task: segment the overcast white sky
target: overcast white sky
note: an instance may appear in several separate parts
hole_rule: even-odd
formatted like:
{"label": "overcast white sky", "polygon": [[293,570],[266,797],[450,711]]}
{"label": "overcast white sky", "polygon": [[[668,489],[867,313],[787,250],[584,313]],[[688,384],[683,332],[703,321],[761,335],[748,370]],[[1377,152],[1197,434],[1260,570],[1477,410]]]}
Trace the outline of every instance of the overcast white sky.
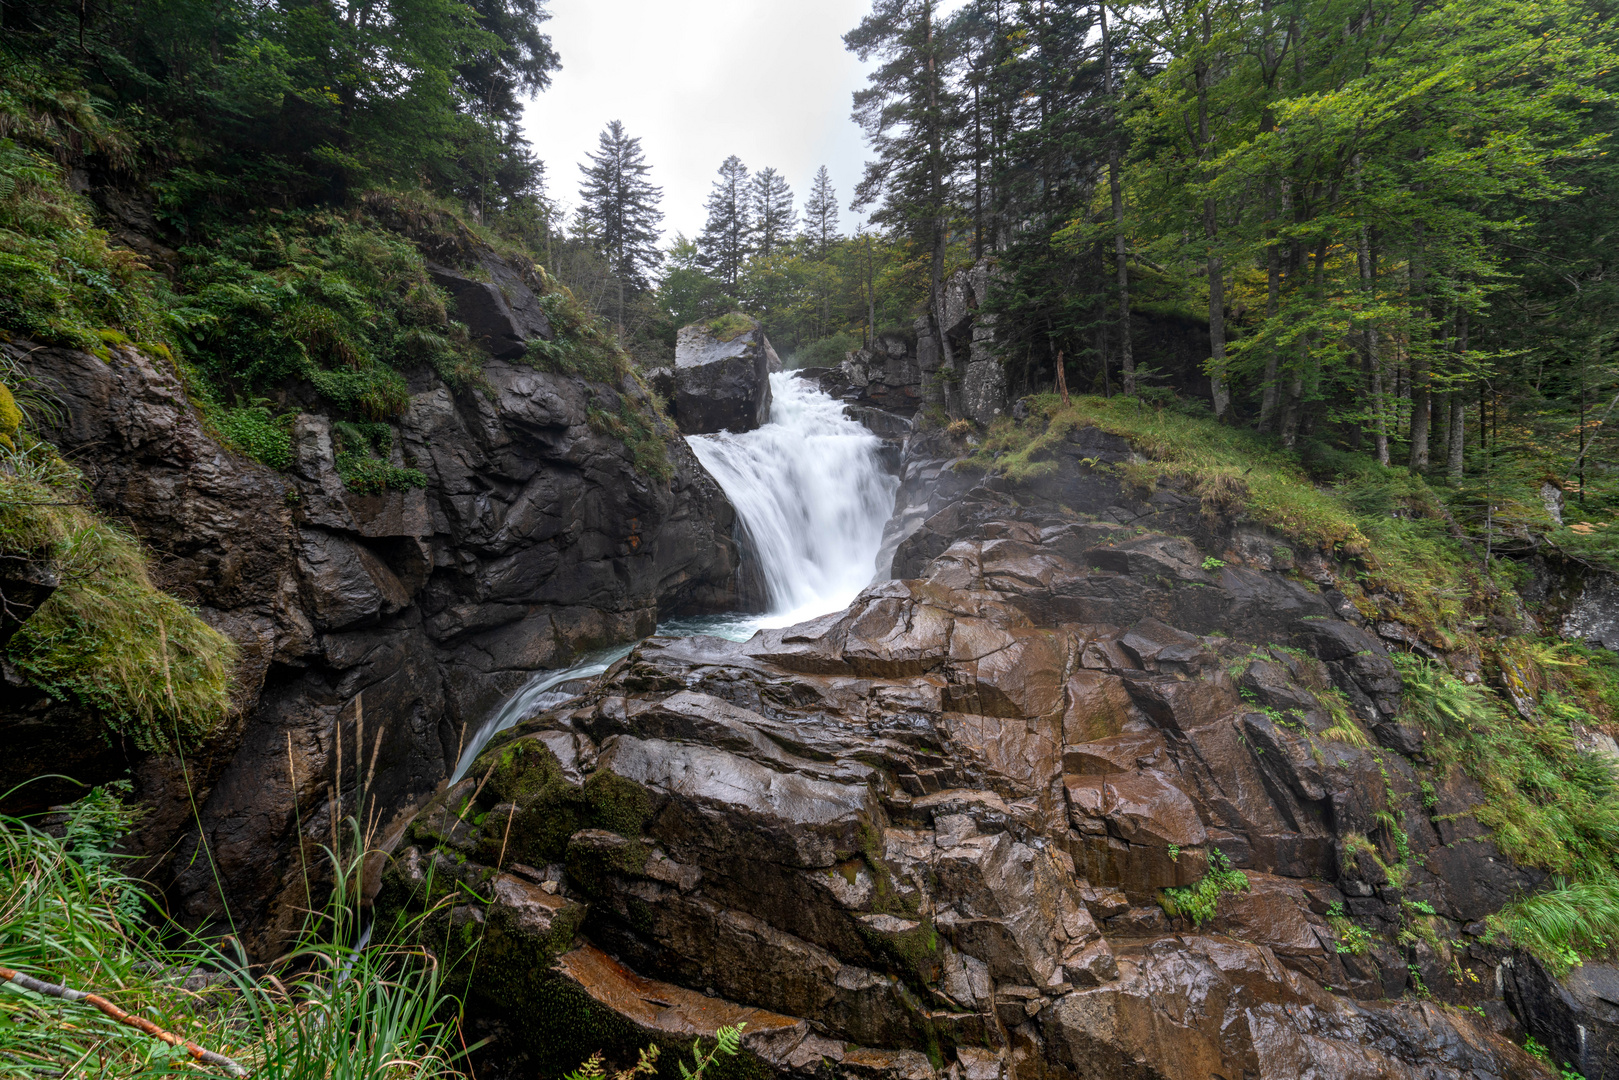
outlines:
{"label": "overcast white sky", "polygon": [[621,119],[630,135],[641,138],[653,182],[663,188],[664,246],[678,229],[693,237],[704,224],[703,204],[720,163],[733,152],[752,170],[773,165],[787,177],[800,210],[816,169],[824,163],[831,172],[846,232],[857,218],[846,209],[864,160],[864,138],[850,117],[852,92],[864,84],[865,68],[840,40],[870,10],[870,0],[551,0],[552,19],[544,25],[563,61],[550,89],[528,104],[525,133],[547,166],[549,193],[572,206],[577,204],[581,163],[608,120]]}

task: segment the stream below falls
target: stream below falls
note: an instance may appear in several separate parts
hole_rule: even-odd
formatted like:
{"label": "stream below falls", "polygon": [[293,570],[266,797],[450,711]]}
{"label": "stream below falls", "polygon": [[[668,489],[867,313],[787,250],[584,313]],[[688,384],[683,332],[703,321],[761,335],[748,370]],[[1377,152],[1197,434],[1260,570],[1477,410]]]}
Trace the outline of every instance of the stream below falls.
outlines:
{"label": "stream below falls", "polygon": [[[884,529],[893,509],[898,480],[883,467],[878,436],[845,415],[843,404],[790,372],[771,374],[772,403],[770,421],[755,431],[686,437],[689,446],[727,495],[741,522],[746,557],[756,560],[769,597],[766,612],[670,619],[657,627],[660,636],[714,635],[742,642],[760,628],[788,626],[845,608],[874,577]],[[503,730],[575,696],[567,684],[598,675],[636,646],[636,642],[587,654],[567,669],[540,671],[495,709],[464,748],[450,782],[459,782],[490,739]]]}

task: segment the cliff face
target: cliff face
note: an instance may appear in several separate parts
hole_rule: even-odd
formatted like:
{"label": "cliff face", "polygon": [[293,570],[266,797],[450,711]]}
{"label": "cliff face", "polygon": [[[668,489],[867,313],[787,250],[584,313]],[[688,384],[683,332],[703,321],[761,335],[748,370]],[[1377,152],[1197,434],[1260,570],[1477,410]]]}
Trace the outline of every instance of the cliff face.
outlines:
{"label": "cliff face", "polygon": [[[269,948],[306,902],[299,848],[330,840],[333,783],[342,762],[340,816],[357,813],[382,834],[449,774],[468,731],[534,670],[565,665],[577,652],[651,633],[659,616],[737,608],[738,557],[730,505],[677,436],[669,441],[672,478],[659,482],[636,470],[629,447],[586,423],[590,389],[584,379],[490,359],[481,390],[455,394],[425,370],[412,376],[409,408],[395,426],[392,464],[425,474],[425,488],[364,495],[348,489],[334,468],[332,421],[318,414],[300,414],[294,429],[295,465],[282,474],[230,453],[207,434],[171,369],[128,347],[97,355],[18,341],[5,346],[62,404],[60,427],[40,432],[85,472],[96,505],[146,540],[158,557],[160,582],[243,646],[233,721],[188,758],[138,754],[118,744],[83,710],[52,702],[9,676],[0,729],[9,752],[0,768],[0,788],[45,771],[96,783],[133,766],[138,798],[152,809],[133,845],[185,918],[198,922],[230,915],[240,927],[256,927],[248,946]],[[617,390],[645,405],[644,394],[628,379]],[[67,794],[38,788],[37,801]]]}
{"label": "cliff face", "polygon": [[[1530,1077],[1539,1066],[1503,1037],[1515,1024],[1502,999],[1502,951],[1480,939],[1479,920],[1542,879],[1505,858],[1472,815],[1481,792],[1460,770],[1435,770],[1421,758],[1423,733],[1401,719],[1400,675],[1375,633],[1344,599],[1325,560],[1281,561],[1276,536],[1209,526],[1195,498],[1166,488],[1143,500],[1109,469],[1134,458],[1123,439],[1081,428],[1064,444],[1056,476],[1038,489],[967,480],[948,467],[948,447],[912,437],[893,562],[897,578],[868,588],[847,611],[736,643],[710,638],[647,641],[581,697],[512,729],[411,825],[385,880],[382,907],[429,911],[423,942],[483,938],[468,1004],[482,1031],[499,1038],[495,1074],[532,1075],[566,1065],[585,1017],[599,1044],[622,1051],[746,1021],[745,1047],[774,1075],[925,1078]],[[1387,944],[1420,910],[1437,932]],[[1340,937],[1350,917],[1379,935]],[[1444,1010],[1406,991],[1469,1007]]]}

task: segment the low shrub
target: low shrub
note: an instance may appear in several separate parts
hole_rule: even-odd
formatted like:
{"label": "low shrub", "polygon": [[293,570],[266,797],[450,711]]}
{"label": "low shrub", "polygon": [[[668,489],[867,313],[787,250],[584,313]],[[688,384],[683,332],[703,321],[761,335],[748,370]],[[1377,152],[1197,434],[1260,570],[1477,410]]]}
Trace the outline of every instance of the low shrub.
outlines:
{"label": "low shrub", "polygon": [[229,447],[274,469],[285,470],[293,463],[291,432],[292,413],[277,417],[264,405],[254,405],[220,411],[210,416],[211,426]]}

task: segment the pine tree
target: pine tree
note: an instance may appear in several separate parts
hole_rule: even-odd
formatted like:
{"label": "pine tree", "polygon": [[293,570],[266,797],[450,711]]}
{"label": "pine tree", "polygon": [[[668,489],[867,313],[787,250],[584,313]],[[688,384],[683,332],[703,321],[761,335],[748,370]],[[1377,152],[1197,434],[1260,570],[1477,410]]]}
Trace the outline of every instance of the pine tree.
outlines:
{"label": "pine tree", "polygon": [[748,169],[737,156],[731,155],[721,164],[706,205],[708,217],[698,241],[700,253],[699,264],[734,292],[738,274],[751,251],[752,218]]}
{"label": "pine tree", "polygon": [[811,192],[804,206],[804,236],[815,243],[818,255],[825,256],[831,243],[839,238],[839,212],[837,200],[827,168],[823,165],[819,168],[812,184]]}
{"label": "pine tree", "polygon": [[592,164],[580,166],[585,179],[581,187],[581,215],[596,248],[606,256],[618,286],[618,320],[622,332],[625,287],[640,291],[651,287],[647,276],[662,258],[655,245],[661,231],[656,227],[663,217],[657,206],[662,192],[645,179],[651,168],[645,163],[639,139],[627,137],[621,122],[614,120],[599,135],[599,153],[587,154]]}
{"label": "pine tree", "polygon": [[872,12],[843,41],[863,62],[877,57],[882,63],[868,76],[868,86],[854,93],[854,119],[863,127],[873,154],[857,187],[853,208],[876,205],[870,221],[890,227],[929,252],[928,315],[946,367],[962,371],[943,326],[944,267],[961,133],[964,129],[959,88],[954,69],[958,56],[938,22],[939,0],[874,0]]}
{"label": "pine tree", "polygon": [[750,185],[750,208],[753,219],[753,245],[755,253],[761,256],[768,256],[789,239],[796,222],[793,193],[785,179],[771,166],[756,173]]}

